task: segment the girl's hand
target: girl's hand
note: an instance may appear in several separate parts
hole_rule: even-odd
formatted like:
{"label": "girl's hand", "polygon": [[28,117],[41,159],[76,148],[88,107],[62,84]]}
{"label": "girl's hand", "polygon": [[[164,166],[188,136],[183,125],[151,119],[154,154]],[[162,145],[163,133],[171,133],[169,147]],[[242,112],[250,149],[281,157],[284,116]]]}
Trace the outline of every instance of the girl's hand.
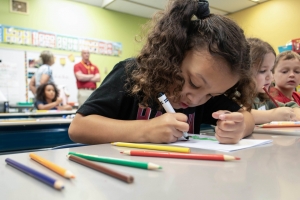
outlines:
{"label": "girl's hand", "polygon": [[62,100],[62,98],[58,97],[56,101],[56,102],[58,105],[61,104]]}
{"label": "girl's hand", "polygon": [[287,107],[277,107],[279,108],[275,108],[272,110],[274,114],[270,115],[273,117],[271,117],[272,121],[297,121],[296,114],[294,112],[293,108]]}
{"label": "girl's hand", "polygon": [[187,122],[187,116],[181,113],[166,113],[164,114],[147,121],[148,124],[146,128],[146,140],[152,143],[169,143],[177,141],[183,134],[183,131],[188,131],[189,129],[189,125]]}
{"label": "girl's hand", "polygon": [[212,114],[212,118],[218,119],[216,128],[215,129],[215,136],[217,140],[221,143],[226,144],[235,144],[239,142],[243,137],[243,135],[245,128],[244,117],[242,113],[237,112],[221,111],[217,111]]}

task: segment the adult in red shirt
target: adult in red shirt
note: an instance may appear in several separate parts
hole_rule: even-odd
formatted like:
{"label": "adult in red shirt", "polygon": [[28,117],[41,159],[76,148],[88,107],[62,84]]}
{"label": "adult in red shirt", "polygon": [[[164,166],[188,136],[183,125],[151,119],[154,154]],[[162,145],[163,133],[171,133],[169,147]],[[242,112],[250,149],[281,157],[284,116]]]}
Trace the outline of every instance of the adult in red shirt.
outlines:
{"label": "adult in red shirt", "polygon": [[80,107],[92,93],[96,88],[96,83],[101,81],[101,77],[98,68],[93,64],[89,61],[90,54],[88,50],[82,50],[81,54],[82,58],[82,61],[78,63],[74,66],[74,70],[75,76],[77,80],[78,96],[78,103]]}

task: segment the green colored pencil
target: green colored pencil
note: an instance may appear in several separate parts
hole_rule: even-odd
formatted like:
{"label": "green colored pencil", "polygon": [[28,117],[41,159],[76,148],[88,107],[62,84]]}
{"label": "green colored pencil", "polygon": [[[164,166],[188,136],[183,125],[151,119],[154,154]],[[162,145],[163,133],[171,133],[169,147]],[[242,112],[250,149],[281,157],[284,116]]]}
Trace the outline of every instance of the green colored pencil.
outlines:
{"label": "green colored pencil", "polygon": [[127,166],[139,168],[146,169],[162,169],[162,167],[158,165],[153,163],[141,162],[128,160],[112,158],[108,157],[101,157],[96,155],[92,155],[84,154],[73,152],[69,152],[69,155],[73,155],[79,157],[89,160],[93,161],[109,163],[114,164]]}

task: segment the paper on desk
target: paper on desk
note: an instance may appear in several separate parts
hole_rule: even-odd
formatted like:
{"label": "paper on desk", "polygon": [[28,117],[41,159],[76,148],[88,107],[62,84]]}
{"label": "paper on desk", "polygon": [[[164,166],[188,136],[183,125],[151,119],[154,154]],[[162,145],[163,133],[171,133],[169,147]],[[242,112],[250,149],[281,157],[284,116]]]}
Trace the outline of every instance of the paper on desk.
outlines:
{"label": "paper on desk", "polygon": [[229,152],[252,147],[259,146],[267,144],[272,143],[272,140],[268,140],[248,139],[243,139],[238,142],[240,143],[234,144],[220,144],[214,136],[202,135],[193,135],[189,134],[191,138],[187,141],[178,141],[175,143],[170,144],[170,145],[181,146],[187,147],[204,149],[220,151],[227,152]]}

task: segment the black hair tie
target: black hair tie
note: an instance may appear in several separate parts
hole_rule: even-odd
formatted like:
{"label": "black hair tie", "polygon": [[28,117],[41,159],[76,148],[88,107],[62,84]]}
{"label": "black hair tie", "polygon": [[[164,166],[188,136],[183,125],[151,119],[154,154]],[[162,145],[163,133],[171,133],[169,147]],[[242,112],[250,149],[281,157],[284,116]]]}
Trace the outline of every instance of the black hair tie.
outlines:
{"label": "black hair tie", "polygon": [[196,18],[203,19],[209,16],[210,14],[209,4],[208,1],[204,0],[199,0],[198,4],[198,8],[195,15],[198,17]]}

